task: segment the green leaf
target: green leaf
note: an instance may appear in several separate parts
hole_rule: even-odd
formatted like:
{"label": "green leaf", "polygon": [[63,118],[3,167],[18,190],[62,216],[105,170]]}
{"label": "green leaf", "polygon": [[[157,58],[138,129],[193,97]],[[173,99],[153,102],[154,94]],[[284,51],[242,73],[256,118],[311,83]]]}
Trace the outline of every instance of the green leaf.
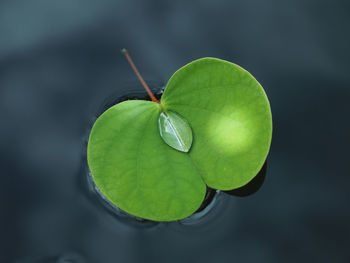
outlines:
{"label": "green leaf", "polygon": [[158,121],[159,126],[160,134],[164,141],[170,146],[177,150],[184,152],[188,152],[191,147],[192,141],[192,131],[190,126],[187,121],[183,117],[176,113],[171,111],[166,112],[162,112],[159,117],[159,123]]}
{"label": "green leaf", "polygon": [[[270,106],[264,90],[251,74],[233,63],[213,58],[204,58],[192,62],[177,71],[169,81],[159,104],[146,101],[126,101],[111,107],[98,118],[91,131],[88,146],[88,164],[97,187],[110,201],[125,211],[136,216],[157,221],[170,221],[184,218],[197,211],[204,198],[207,185],[213,188],[223,190],[231,190],[245,185],[258,173],[268,154],[272,133],[272,120]],[[175,135],[183,140],[181,144],[184,150],[191,148],[188,153],[175,150],[176,146],[175,140],[164,133],[165,128],[172,124],[184,130]],[[193,141],[191,147],[189,126],[177,123],[187,120],[192,129]],[[160,135],[161,129],[163,138]]]}
{"label": "green leaf", "polygon": [[247,184],[260,170],[268,154],[272,133],[272,120],[269,102],[265,93],[261,86],[250,73],[235,64],[215,58],[204,58],[192,62],[178,70],[170,79],[162,96],[161,101],[162,107],[166,110],[175,111],[185,118],[191,125],[193,134],[193,143],[189,156],[198,170],[199,174],[209,187],[222,190],[231,190]]}
{"label": "green leaf", "polygon": [[145,101],[126,101],[111,107],[98,118],[91,131],[88,144],[88,164],[94,180],[97,186],[106,197],[124,211],[139,217],[157,221],[170,221],[184,218],[192,214],[201,204],[205,196],[206,186],[188,155],[173,149],[166,144],[160,136],[158,126],[158,120],[161,112],[159,103]]}

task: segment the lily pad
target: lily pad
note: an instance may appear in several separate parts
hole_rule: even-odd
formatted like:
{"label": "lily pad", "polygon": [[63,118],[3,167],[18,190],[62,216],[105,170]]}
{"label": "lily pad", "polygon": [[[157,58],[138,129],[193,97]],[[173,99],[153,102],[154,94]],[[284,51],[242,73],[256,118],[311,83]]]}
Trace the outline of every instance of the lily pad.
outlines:
{"label": "lily pad", "polygon": [[[96,185],[109,200],[125,211],[136,216],[157,221],[171,221],[188,217],[200,207],[206,192],[206,184],[214,189],[231,190],[245,185],[257,174],[266,159],[270,145],[272,129],[271,111],[265,92],[257,81],[246,71],[233,63],[213,58],[203,58],[190,63],[179,70],[171,77],[162,96],[160,104],[147,101],[126,101],[111,107],[98,118],[91,131],[88,146],[88,164]],[[186,120],[192,129],[191,144],[181,143],[191,147],[188,152],[176,150],[170,139],[162,139],[158,125],[162,113],[167,114],[169,121],[169,112]],[[182,138],[189,139],[183,132]]]}

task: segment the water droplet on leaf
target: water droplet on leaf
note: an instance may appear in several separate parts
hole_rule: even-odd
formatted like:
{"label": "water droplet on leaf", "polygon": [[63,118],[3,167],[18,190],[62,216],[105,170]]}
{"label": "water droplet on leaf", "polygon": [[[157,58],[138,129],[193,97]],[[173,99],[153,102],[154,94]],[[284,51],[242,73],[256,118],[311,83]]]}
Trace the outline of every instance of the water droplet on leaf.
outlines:
{"label": "water droplet on leaf", "polygon": [[167,111],[161,113],[158,121],[160,134],[163,140],[171,147],[177,150],[184,152],[188,152],[191,147],[193,138],[192,134],[192,130],[187,120],[180,115],[172,111]]}

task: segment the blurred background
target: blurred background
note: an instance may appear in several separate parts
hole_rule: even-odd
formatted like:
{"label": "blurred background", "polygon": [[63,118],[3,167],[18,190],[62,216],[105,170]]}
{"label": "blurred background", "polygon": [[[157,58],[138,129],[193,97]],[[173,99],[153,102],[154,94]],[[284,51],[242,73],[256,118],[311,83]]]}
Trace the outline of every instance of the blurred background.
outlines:
{"label": "blurred background", "polygon": [[[30,0],[0,0],[0,156],[1,160],[0,207],[0,262],[8,263],[55,262],[63,263],[206,262],[350,262],[349,160],[350,40],[350,1],[300,0],[296,1],[260,0],[149,1],[133,0]],[[120,51],[123,46],[127,48],[145,79],[154,90],[160,88],[178,68],[195,59],[210,56],[232,61],[250,71],[264,87],[270,100],[274,119],[274,133],[265,182],[258,192],[245,198],[233,197],[224,200],[224,204],[213,219],[191,227],[169,224],[138,226],[122,222],[110,213],[89,193],[86,181],[86,167],[84,142],[94,119],[106,101],[129,93],[143,90]]]}

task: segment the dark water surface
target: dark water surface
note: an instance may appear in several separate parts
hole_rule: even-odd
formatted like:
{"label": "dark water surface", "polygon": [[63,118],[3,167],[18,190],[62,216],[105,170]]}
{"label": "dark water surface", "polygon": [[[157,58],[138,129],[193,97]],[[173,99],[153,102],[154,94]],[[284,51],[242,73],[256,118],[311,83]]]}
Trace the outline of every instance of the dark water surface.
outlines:
{"label": "dark water surface", "polygon": [[[348,1],[299,0],[295,1],[259,0],[237,1],[169,1],[103,0],[49,1],[2,0],[0,4],[0,142],[1,171],[0,196],[0,262],[9,263],[55,262],[64,263],[213,262],[350,262],[350,190],[350,174],[348,170],[350,122],[350,60],[349,47],[350,5]],[[144,77],[154,90],[164,86],[174,71],[194,59],[210,56],[232,61],[250,71],[265,88],[271,103],[274,125],[273,139],[264,185],[254,194],[242,197],[220,194],[212,211],[198,223],[136,224],[120,219],[103,205],[89,189],[85,170],[84,145],[88,130],[95,117],[112,98],[143,91],[119,49],[127,47]]]}

